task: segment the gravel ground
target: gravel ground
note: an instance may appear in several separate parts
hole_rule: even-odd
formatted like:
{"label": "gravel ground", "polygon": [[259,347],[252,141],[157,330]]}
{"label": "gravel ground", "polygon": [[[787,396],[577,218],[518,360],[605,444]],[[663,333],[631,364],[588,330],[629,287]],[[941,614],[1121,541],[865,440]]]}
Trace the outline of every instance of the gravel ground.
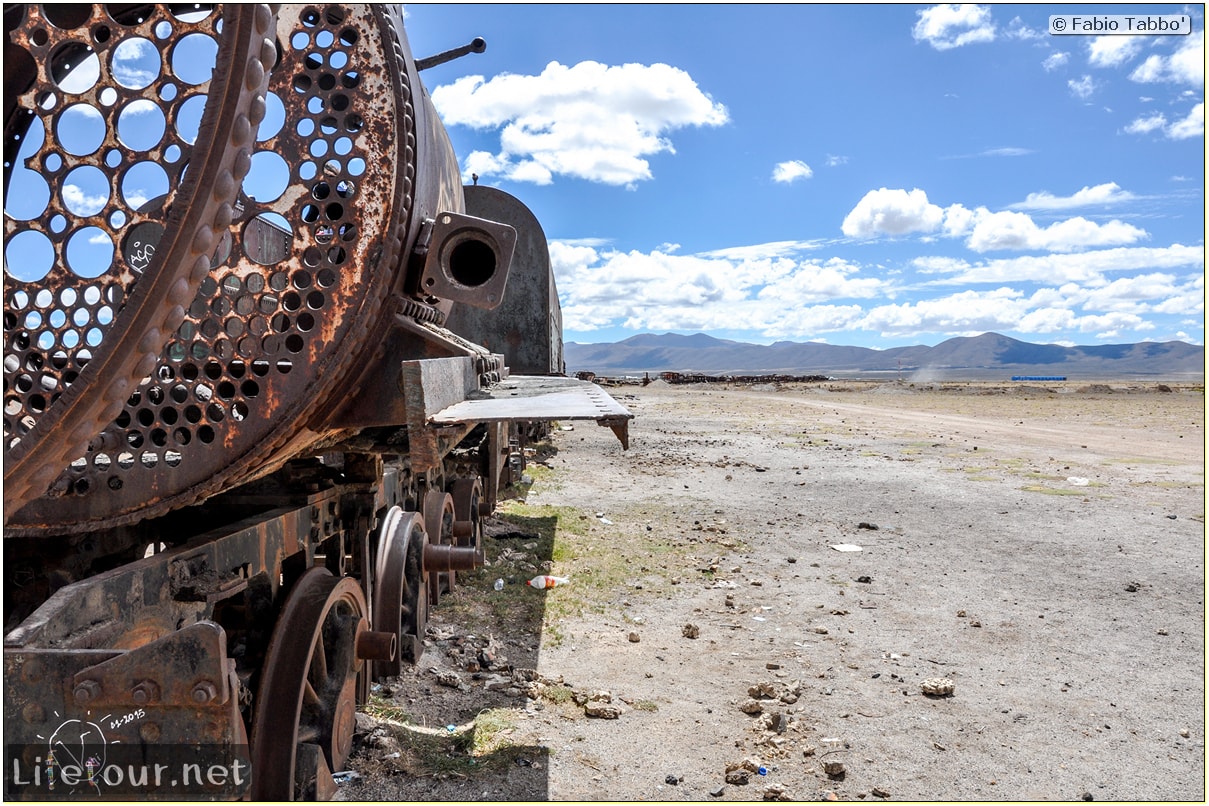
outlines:
{"label": "gravel ground", "polygon": [[[416,667],[376,688],[341,797],[350,800],[1205,800],[1204,387],[1114,384],[1036,388],[990,384],[831,383],[818,386],[668,386],[612,388],[636,416],[627,453],[607,430],[582,423],[557,432],[528,468],[533,480],[490,526],[487,567],[470,575],[433,611],[425,654]],[[571,582],[544,592],[527,588],[523,580],[549,571]]]}

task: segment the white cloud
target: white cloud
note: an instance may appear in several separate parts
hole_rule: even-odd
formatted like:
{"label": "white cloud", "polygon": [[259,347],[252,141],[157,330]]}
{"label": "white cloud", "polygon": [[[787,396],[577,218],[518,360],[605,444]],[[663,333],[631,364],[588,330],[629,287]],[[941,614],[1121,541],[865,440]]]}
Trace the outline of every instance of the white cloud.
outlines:
{"label": "white cloud", "polygon": [[884,188],[867,192],[844,220],[841,229],[846,236],[865,238],[883,234],[901,235],[913,232],[933,232],[941,226],[945,214],[940,207],[929,202],[925,192],[917,188],[910,191]]}
{"label": "white cloud", "polygon": [[1205,125],[1205,105],[1203,102],[1195,105],[1187,117],[1172,124],[1167,130],[1167,136],[1172,139],[1185,139],[1204,135]]}
{"label": "white cloud", "polygon": [[1193,107],[1185,118],[1169,123],[1165,115],[1161,112],[1157,112],[1144,117],[1137,118],[1125,127],[1124,132],[1132,134],[1147,134],[1160,130],[1168,139],[1186,139],[1204,135],[1204,102]]}
{"label": "white cloud", "polygon": [[625,185],[652,178],[648,156],[675,150],[666,134],[686,126],[717,126],[728,122],[727,108],[709,98],[685,71],[663,64],[609,66],[587,60],[570,67],[552,62],[537,76],[504,74],[487,80],[480,76],[467,76],[431,91],[432,99],[446,125],[464,125],[479,129],[500,129],[500,153],[475,152],[466,159],[464,172],[498,176],[547,185],[557,174],[613,185]]}
{"label": "white cloud", "polygon": [[102,210],[109,199],[108,194],[90,194],[82,188],[76,185],[68,183],[62,187],[62,197],[65,205],[71,213],[80,216],[95,215]]}
{"label": "white cloud", "polygon": [[1115,67],[1130,61],[1142,48],[1144,41],[1143,37],[1133,36],[1107,35],[1090,38],[1087,44],[1089,64],[1094,67]]}
{"label": "white cloud", "polygon": [[773,171],[772,177],[775,182],[782,183],[790,183],[796,180],[808,178],[813,175],[812,169],[804,162],[800,160],[792,160],[778,163],[775,167]]}
{"label": "white cloud", "polygon": [[912,30],[914,40],[925,42],[938,50],[946,50],[974,43],[992,41],[995,37],[995,27],[988,7],[972,4],[941,4],[917,12],[917,21]]}
{"label": "white cloud", "polygon": [[[1012,211],[992,212],[984,207],[970,209],[958,203],[945,208],[929,202],[925,191],[881,188],[867,193],[844,219],[841,229],[848,237],[867,238],[883,235],[894,236],[917,232],[927,234],[939,231],[946,237],[966,237],[966,247],[979,252],[1002,249],[1068,251],[1091,247],[1129,244],[1148,236],[1144,230],[1116,220],[1100,224],[1078,217],[1056,222],[1045,227],[1038,226],[1027,214]],[[1087,196],[1103,197],[1107,190],[1087,188]]]}
{"label": "white cloud", "polygon": [[1046,39],[1049,37],[1048,33],[1031,28],[1025,24],[1023,20],[1019,17],[1015,17],[1009,22],[1006,36],[1011,39],[1028,40],[1035,40]]}
{"label": "white cloud", "polygon": [[1067,85],[1073,95],[1086,99],[1095,91],[1096,87],[1095,83],[1091,76],[1085,74],[1078,80],[1068,80]]}
{"label": "white cloud", "polygon": [[1165,127],[1167,123],[1166,117],[1161,113],[1156,113],[1142,118],[1137,118],[1125,127],[1126,133],[1139,134],[1144,134]]}
{"label": "white cloud", "polygon": [[1147,237],[1147,233],[1141,229],[1117,220],[1099,224],[1080,217],[1060,221],[1043,228],[1038,226],[1024,213],[1005,211],[980,215],[967,241],[967,247],[979,252],[1001,249],[1038,250],[1064,252],[1090,247],[1130,244]]}
{"label": "white cloud", "polygon": [[1056,52],[1045,59],[1042,63],[1043,68],[1048,72],[1052,71],[1063,66],[1069,62],[1069,53],[1065,52]]}
{"label": "white cloud", "polygon": [[976,263],[950,258],[917,258],[915,264],[929,272],[949,275],[930,282],[936,285],[966,285],[986,283],[1027,282],[1058,285],[1069,282],[1102,283],[1102,274],[1109,272],[1148,271],[1183,268],[1199,268],[1203,271],[1205,256],[1204,248],[1175,244],[1165,247],[1121,247],[1072,253],[992,259]]}
{"label": "white cloud", "polygon": [[1133,194],[1123,190],[1115,183],[1110,182],[1090,187],[1086,186],[1070,196],[1064,197],[1055,196],[1047,191],[1029,194],[1024,201],[1009,205],[1009,209],[1020,210],[1061,210],[1087,206],[1112,204],[1131,200],[1135,198]]}
{"label": "white cloud", "polygon": [[840,155],[834,155],[828,154],[826,160],[826,166],[833,167],[845,164],[849,161],[849,157]]}
{"label": "white cloud", "polygon": [[1152,54],[1130,74],[1130,79],[1142,83],[1165,82],[1186,84],[1203,89],[1205,61],[1204,44],[1204,30],[1182,37],[1160,37],[1160,39],[1176,39],[1181,40],[1177,50],[1169,56]]}

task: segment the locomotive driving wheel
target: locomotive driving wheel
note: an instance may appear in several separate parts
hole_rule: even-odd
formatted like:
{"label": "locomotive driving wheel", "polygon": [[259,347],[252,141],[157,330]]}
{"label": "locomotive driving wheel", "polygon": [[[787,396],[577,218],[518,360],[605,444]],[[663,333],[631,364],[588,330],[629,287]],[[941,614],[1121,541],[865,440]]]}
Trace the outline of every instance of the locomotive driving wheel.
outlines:
{"label": "locomotive driving wheel", "polygon": [[324,568],[311,568],[298,580],[288,597],[270,642],[256,697],[251,739],[253,801],[329,799],[336,793],[332,772],[342,770],[351,752],[355,725],[357,676],[362,664],[357,652],[359,636],[367,630],[367,607],[359,585],[351,578],[337,578]]}
{"label": "locomotive driving wheel", "polygon": [[423,578],[423,549],[426,539],[423,521],[418,513],[405,511],[397,505],[388,511],[380,531],[373,601],[373,623],[376,630],[397,632],[399,652],[393,660],[374,662],[374,678],[400,674],[402,661],[417,662],[423,649],[422,639],[427,621],[428,591]]}
{"label": "locomotive driving wheel", "polygon": [[[427,493],[424,499],[423,510],[425,529],[429,537],[429,542],[434,545],[453,546],[455,542],[453,534],[455,511],[453,498],[450,494],[433,489]],[[436,606],[442,593],[452,593],[455,586],[455,571],[429,571],[427,575],[430,605]]]}
{"label": "locomotive driving wheel", "polygon": [[478,477],[455,480],[450,486],[449,491],[454,501],[455,517],[453,525],[453,534],[457,545],[471,547],[477,550],[481,546],[482,526],[482,483]]}

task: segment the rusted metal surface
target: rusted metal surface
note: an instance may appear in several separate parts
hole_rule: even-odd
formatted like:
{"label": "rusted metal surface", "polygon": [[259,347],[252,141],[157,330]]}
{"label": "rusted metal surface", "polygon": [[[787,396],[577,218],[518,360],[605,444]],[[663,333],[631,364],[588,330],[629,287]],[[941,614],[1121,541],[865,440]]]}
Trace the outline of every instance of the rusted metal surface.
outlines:
{"label": "rusted metal surface", "polygon": [[492,311],[456,304],[451,309],[446,326],[469,339],[505,356],[511,373],[529,375],[564,374],[561,310],[544,232],[536,217],[520,200],[496,187],[473,185],[463,188],[469,215],[510,224],[517,231],[517,243],[502,303]]}
{"label": "rusted metal surface", "polygon": [[[6,45],[5,184],[7,200],[16,170],[48,199],[41,210],[29,209],[28,220],[4,219],[7,242],[19,235],[36,248],[51,248],[49,265],[5,263],[5,518],[55,484],[56,494],[85,495],[105,479],[59,476],[69,463],[83,456],[159,362],[166,335],[181,326],[185,309],[206,274],[221,232],[232,222],[238,187],[250,164],[252,134],[263,116],[264,80],[275,56],[269,33],[273,17],[267,6],[229,6],[192,23],[157,6],[136,6],[112,16],[105,6],[6,6]],[[171,58],[173,45],[190,36],[210,41],[223,70],[199,80],[181,79]],[[124,45],[153,50],[157,67],[153,76],[115,72]],[[167,196],[153,203],[144,201],[131,177],[143,170],[162,173]],[[181,129],[181,110],[200,97],[207,107],[195,135]],[[163,122],[161,136],[148,135],[131,120],[149,112]],[[83,245],[95,239],[111,246],[109,257],[90,258]],[[17,152],[27,137],[35,143],[40,129],[43,142],[18,165]],[[65,132],[75,118],[97,121],[84,136]],[[104,189],[101,204],[80,190],[89,178]],[[123,143],[144,137],[154,141],[137,153]],[[120,450],[139,462],[124,440]]]}

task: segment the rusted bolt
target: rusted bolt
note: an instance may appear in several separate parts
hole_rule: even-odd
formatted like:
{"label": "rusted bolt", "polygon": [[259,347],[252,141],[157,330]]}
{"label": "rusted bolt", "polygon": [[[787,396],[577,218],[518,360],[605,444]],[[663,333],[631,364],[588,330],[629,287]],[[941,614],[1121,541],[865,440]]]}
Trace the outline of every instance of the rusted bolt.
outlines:
{"label": "rusted bolt", "polygon": [[160,688],[154,681],[148,680],[144,680],[137,683],[131,690],[131,698],[137,704],[145,704],[159,699]]}
{"label": "rusted bolt", "polygon": [[396,656],[397,644],[397,634],[390,632],[365,630],[357,634],[355,642],[355,655],[360,660],[392,661]]}
{"label": "rusted bolt", "polygon": [[204,680],[195,684],[192,690],[191,695],[193,700],[196,704],[203,705],[208,703],[215,699],[218,695],[217,687],[210,681]]}
{"label": "rusted bolt", "polygon": [[22,716],[25,722],[29,724],[38,724],[44,722],[46,717],[45,710],[42,706],[36,703],[27,703],[22,710]]}
{"label": "rusted bolt", "polygon": [[73,692],[75,700],[80,704],[86,704],[101,695],[101,686],[96,680],[86,680],[76,685]]}
{"label": "rusted bolt", "polygon": [[158,723],[152,722],[146,722],[139,726],[139,735],[142,740],[146,742],[157,742],[160,738],[162,733]]}

